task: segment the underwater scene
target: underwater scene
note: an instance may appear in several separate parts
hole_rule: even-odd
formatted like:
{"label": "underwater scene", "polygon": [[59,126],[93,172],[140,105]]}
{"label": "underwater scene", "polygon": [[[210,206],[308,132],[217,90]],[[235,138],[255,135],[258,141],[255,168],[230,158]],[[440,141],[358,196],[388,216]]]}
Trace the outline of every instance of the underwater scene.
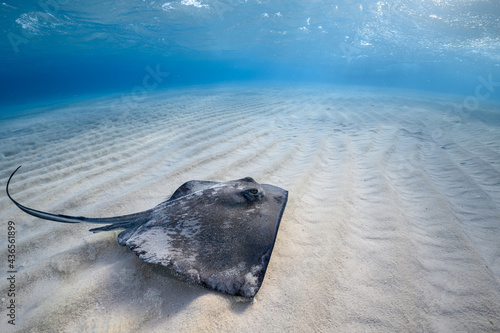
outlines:
{"label": "underwater scene", "polygon": [[162,0],[46,0],[26,1],[4,0],[0,5],[0,260],[0,332],[500,332],[500,2],[496,0]]}

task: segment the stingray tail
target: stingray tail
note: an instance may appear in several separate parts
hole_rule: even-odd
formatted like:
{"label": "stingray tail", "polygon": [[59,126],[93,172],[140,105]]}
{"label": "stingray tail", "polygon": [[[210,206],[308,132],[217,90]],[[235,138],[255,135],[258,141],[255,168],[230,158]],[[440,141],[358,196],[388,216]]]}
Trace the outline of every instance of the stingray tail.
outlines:
{"label": "stingray tail", "polygon": [[130,221],[132,222],[128,222],[111,224],[101,227],[90,229],[88,230],[94,233],[105,231],[109,231],[119,229],[126,229],[133,228],[145,222],[146,221]]}
{"label": "stingray tail", "polygon": [[26,213],[36,217],[57,222],[70,223],[79,223],[83,222],[86,223],[107,224],[111,224],[104,227],[89,230],[95,232],[129,228],[131,227],[139,225],[145,222],[150,218],[151,210],[141,212],[132,214],[105,218],[89,218],[81,216],[70,216],[53,214],[36,210],[22,205],[12,198],[9,192],[9,184],[14,174],[18,171],[21,166],[19,166],[10,176],[6,186],[6,191],[9,198],[17,207]]}

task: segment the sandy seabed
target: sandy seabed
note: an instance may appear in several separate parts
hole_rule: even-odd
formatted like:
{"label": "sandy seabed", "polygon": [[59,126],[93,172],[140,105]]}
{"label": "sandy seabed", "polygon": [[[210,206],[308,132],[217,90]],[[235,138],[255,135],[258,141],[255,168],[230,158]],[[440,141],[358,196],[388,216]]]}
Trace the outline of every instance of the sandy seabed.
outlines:
{"label": "sandy seabed", "polygon": [[128,249],[117,244],[117,232],[91,234],[88,230],[96,225],[55,223],[34,218],[18,210],[3,192],[0,198],[0,243],[7,244],[7,221],[16,222],[16,326],[8,325],[7,245],[0,247],[0,285],[1,291],[0,332],[417,332],[500,332],[500,105],[481,100],[478,109],[457,108],[465,98],[394,90],[324,86],[299,87],[214,86],[171,89],[134,99],[126,94],[34,109],[19,116],[0,119],[0,186],[5,187],[9,174],[19,165],[23,165],[10,186],[15,199],[30,207],[59,214],[95,217],[122,215],[148,209],[165,200],[181,184],[190,179],[225,181],[246,176],[289,190],[289,198],[264,283],[252,303],[182,282],[160,267],[144,263]]}

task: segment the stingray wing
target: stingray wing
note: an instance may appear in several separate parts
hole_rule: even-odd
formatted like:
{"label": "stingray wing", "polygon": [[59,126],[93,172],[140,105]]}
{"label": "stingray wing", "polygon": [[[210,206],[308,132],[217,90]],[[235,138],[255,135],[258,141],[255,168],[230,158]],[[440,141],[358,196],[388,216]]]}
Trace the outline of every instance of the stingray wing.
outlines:
{"label": "stingray wing", "polygon": [[[185,183],[178,188],[166,202],[169,202],[191,194],[200,191],[204,190],[219,183],[220,182],[206,181],[193,180]],[[123,246],[126,245],[126,241],[137,229],[142,223],[132,223],[125,226],[125,230],[120,233],[117,238],[119,244]],[[119,228],[113,225],[102,227],[89,230],[95,232],[102,231],[106,231]],[[163,205],[166,203],[164,202],[159,205]]]}
{"label": "stingray wing", "polygon": [[260,288],[270,259],[281,219],[287,200],[288,192],[278,187],[262,184],[266,194],[265,198],[253,204],[233,205],[218,200],[216,191],[212,188],[186,195],[175,201],[169,202],[163,210],[158,210],[153,213],[150,220],[139,227],[123,242],[144,261],[165,266],[201,285],[232,295],[253,297]]}

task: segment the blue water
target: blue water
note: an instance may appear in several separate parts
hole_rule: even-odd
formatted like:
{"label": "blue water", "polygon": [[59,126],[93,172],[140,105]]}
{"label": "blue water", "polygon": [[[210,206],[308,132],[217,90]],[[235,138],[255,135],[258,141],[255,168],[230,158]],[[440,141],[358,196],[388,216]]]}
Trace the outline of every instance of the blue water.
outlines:
{"label": "blue water", "polygon": [[178,0],[174,1],[140,0],[87,0],[81,1],[59,0],[19,1],[5,0],[1,5],[0,84],[0,106],[16,105],[144,89],[167,89],[171,86],[238,81],[278,81],[290,83],[316,82],[349,85],[368,85],[406,88],[471,96],[477,95],[484,99],[500,99],[500,0],[313,1],[309,0],[282,1],[274,0]]}

